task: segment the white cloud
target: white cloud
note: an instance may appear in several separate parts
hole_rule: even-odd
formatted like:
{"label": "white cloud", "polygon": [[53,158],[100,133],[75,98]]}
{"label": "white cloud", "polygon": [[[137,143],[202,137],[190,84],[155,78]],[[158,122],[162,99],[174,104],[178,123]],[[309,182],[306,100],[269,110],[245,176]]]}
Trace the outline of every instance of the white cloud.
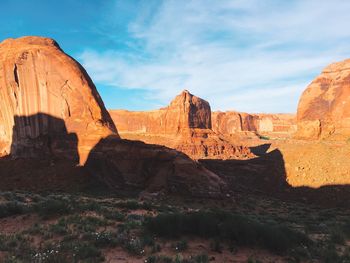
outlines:
{"label": "white cloud", "polygon": [[295,112],[298,98],[308,82],[324,67],[331,62],[347,58],[350,54],[348,47],[350,36],[348,14],[350,10],[350,1],[261,1],[255,0],[243,1],[173,1],[169,0],[156,8],[142,12],[128,25],[129,40],[135,42],[142,52],[135,51],[111,50],[101,52],[87,50],[78,56],[96,83],[106,84],[129,89],[137,88],[150,91],[153,97],[145,98],[149,100],[159,100],[165,104],[185,87],[193,93],[208,100],[214,109],[226,110],[233,109],[255,112]]}

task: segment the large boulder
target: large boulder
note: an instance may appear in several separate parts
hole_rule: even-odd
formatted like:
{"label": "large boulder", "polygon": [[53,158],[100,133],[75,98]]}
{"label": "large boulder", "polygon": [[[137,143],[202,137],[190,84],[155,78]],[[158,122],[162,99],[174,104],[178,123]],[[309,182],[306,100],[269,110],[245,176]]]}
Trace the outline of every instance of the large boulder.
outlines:
{"label": "large boulder", "polygon": [[[80,164],[84,163],[90,151],[101,137],[117,133],[115,126],[100,97],[92,81],[80,64],[63,52],[57,43],[53,39],[38,37],[23,37],[16,39],[7,39],[0,44],[0,139],[4,145],[2,152],[10,153],[14,157],[32,157],[42,154],[41,145],[46,144],[43,140],[48,134],[63,135],[67,133],[73,133],[77,136]],[[50,116],[64,121],[66,131],[63,130],[62,126],[50,121]]]}
{"label": "large boulder", "polygon": [[341,139],[341,140],[350,138],[350,59],[344,61],[332,64],[325,68],[320,75],[316,77],[303,93],[299,102],[297,114],[297,121],[298,125],[296,137],[304,139]]}

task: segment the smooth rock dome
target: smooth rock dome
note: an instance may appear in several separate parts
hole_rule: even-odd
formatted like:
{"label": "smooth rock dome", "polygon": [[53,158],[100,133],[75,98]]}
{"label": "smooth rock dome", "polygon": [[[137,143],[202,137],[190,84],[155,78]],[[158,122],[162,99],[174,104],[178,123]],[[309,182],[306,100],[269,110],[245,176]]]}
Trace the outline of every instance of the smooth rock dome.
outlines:
{"label": "smooth rock dome", "polygon": [[[53,39],[40,37],[23,37],[16,39],[7,39],[0,44],[0,139],[4,152],[15,157],[27,157],[32,155],[40,154],[40,150],[36,152],[29,149],[45,143],[42,138],[50,134],[55,134],[57,138],[62,131],[61,127],[51,125],[48,120],[49,116],[63,120],[66,127],[66,133],[75,133],[78,141],[78,150],[81,164],[84,163],[92,147],[103,137],[113,134],[117,135],[117,130],[106,109],[91,79],[80,64],[62,51],[58,44]],[[37,118],[30,117],[30,121],[24,117],[39,114]],[[15,126],[15,117],[17,121]]]}
{"label": "smooth rock dome", "polygon": [[325,68],[321,74],[315,78],[303,93],[299,102],[297,114],[297,124],[298,126],[297,137],[305,139],[317,139],[321,138],[336,139],[348,139],[350,136],[350,58],[341,62],[334,63]]}

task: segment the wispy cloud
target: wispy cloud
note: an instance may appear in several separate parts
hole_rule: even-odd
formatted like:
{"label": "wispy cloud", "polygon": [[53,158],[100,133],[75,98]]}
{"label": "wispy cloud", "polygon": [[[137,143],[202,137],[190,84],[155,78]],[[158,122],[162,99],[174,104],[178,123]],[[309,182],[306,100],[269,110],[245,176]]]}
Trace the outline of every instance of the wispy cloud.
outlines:
{"label": "wispy cloud", "polygon": [[[157,5],[153,4],[138,6],[139,10],[126,26],[127,40],[133,48],[121,50],[117,48],[103,51],[87,50],[80,54],[79,58],[97,84],[102,84],[127,89],[142,89],[150,92],[145,99],[151,101],[157,100],[165,104],[180,91],[185,88],[210,101],[213,108],[223,110],[233,109],[258,112],[295,112],[299,96],[306,85],[324,67],[331,62],[349,57],[350,23],[348,16],[350,9],[350,1],[272,1],[247,0],[237,1],[173,1],[169,0]],[[109,31],[111,35],[116,34],[112,25]]]}

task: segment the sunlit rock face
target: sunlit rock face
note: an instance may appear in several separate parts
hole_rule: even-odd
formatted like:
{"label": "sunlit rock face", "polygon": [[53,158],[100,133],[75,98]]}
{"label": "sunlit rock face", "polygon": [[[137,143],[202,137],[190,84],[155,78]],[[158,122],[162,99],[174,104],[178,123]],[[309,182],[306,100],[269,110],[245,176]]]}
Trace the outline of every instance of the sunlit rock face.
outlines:
{"label": "sunlit rock face", "polygon": [[174,135],[183,133],[184,131],[192,128],[207,129],[211,129],[211,110],[208,102],[200,98],[193,95],[186,90],[185,89],[182,93],[175,97],[167,107],[152,111],[144,111],[136,112],[123,110],[109,111],[118,128],[122,132],[129,132],[153,134],[165,134]]}
{"label": "sunlit rock face", "polygon": [[140,112],[135,112],[123,110],[111,110],[110,113],[118,128],[118,130],[123,138],[132,139],[138,139],[150,143],[158,144],[173,148],[183,152],[195,159],[208,158],[220,158],[224,159],[231,158],[244,158],[249,156],[250,152],[248,148],[235,145],[227,141],[224,137],[219,135],[212,130],[212,116],[210,106],[208,102],[198,97],[193,95],[189,91],[185,90],[173,99],[167,107],[157,110]]}
{"label": "sunlit rock face", "polygon": [[252,114],[241,112],[232,111],[222,112],[212,112],[212,126],[214,131],[227,136],[231,136],[235,135],[244,134],[252,136],[253,134],[260,135],[265,135],[273,137],[290,137],[295,133],[296,129],[296,120],[294,114]]}
{"label": "sunlit rock face", "polygon": [[38,37],[24,37],[16,39],[7,39],[0,44],[0,138],[3,154],[10,154],[15,157],[26,157],[34,151],[26,151],[25,148],[32,147],[36,144],[42,144],[42,137],[52,133],[59,134],[63,128],[49,122],[50,116],[63,120],[65,125],[65,133],[76,134],[78,142],[78,150],[81,164],[85,161],[90,150],[102,137],[117,133],[115,126],[108,113],[93,83],[81,65],[62,51],[58,44],[53,39]]}
{"label": "sunlit rock face", "polygon": [[297,118],[298,126],[297,137],[305,139],[348,139],[350,136],[350,59],[344,61],[332,64],[325,68],[321,74],[315,78],[303,93],[300,99],[298,107]]}

